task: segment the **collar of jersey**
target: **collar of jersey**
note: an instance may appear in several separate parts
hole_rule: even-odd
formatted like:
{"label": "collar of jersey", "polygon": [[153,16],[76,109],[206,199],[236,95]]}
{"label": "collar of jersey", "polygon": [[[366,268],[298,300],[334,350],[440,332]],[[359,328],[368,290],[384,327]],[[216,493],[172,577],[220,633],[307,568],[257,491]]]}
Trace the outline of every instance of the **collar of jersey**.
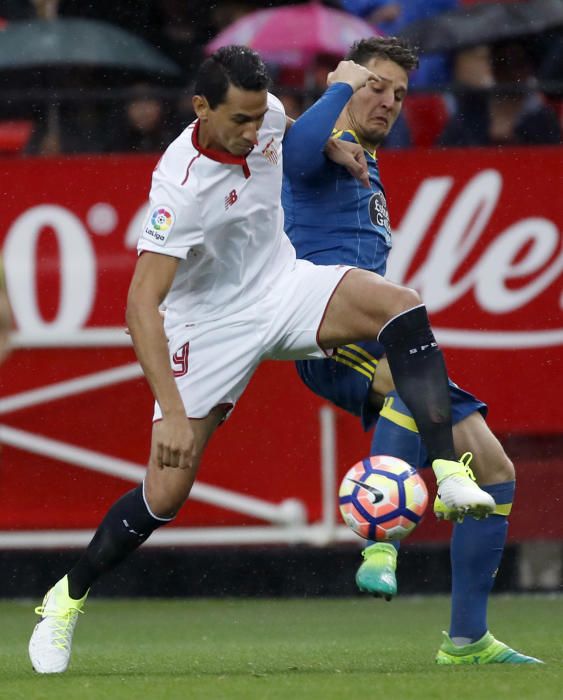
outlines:
{"label": "collar of jersey", "polygon": [[[332,136],[339,139],[342,134],[347,133],[351,135],[356,143],[362,145],[354,130],[348,129],[341,130],[333,129]],[[376,160],[376,149],[372,152],[368,150],[364,147],[365,152],[372,157],[373,160]]]}
{"label": "collar of jersey", "polygon": [[201,154],[217,162],[228,164],[236,164],[247,167],[247,161],[245,156],[237,156],[225,151],[220,151],[212,149],[208,149],[203,147],[199,144],[198,139],[200,120],[198,119],[195,124],[192,134],[192,144]]}

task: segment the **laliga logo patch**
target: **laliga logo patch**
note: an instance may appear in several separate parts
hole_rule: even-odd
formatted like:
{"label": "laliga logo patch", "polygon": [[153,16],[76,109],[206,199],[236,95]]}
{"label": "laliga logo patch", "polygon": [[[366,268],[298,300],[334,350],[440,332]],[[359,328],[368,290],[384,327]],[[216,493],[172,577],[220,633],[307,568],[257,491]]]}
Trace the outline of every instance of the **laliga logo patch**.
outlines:
{"label": "laliga logo patch", "polygon": [[175,216],[173,211],[170,207],[163,205],[159,205],[153,209],[145,226],[143,235],[158,245],[164,245],[169,234],[173,227],[175,220]]}

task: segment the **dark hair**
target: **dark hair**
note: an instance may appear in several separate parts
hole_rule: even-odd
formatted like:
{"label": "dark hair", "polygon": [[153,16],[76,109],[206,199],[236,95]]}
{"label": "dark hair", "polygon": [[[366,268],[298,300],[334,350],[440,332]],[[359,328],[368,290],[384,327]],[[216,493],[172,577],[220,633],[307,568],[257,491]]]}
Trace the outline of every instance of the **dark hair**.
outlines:
{"label": "dark hair", "polygon": [[419,63],[417,49],[409,44],[406,40],[396,37],[369,37],[355,42],[351,47],[346,57],[347,60],[352,60],[359,64],[364,65],[373,58],[378,58],[392,61],[396,63],[408,72],[418,67]]}
{"label": "dark hair", "polygon": [[196,76],[194,87],[194,94],[204,96],[207,100],[211,109],[215,109],[220,104],[225,101],[227,92],[230,85],[250,91],[260,91],[268,88],[270,84],[270,79],[267,68],[258,53],[246,46],[233,45],[220,48],[202,63]]}

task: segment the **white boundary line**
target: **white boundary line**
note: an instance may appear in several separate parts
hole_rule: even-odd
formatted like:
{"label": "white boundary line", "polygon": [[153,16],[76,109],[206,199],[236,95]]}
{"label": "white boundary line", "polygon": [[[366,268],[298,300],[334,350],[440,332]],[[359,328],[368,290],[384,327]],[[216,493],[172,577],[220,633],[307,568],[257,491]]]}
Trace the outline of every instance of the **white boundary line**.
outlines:
{"label": "white boundary line", "polygon": [[[357,542],[360,548],[363,541],[347,526],[341,525],[331,528],[329,541],[324,524],[317,523],[312,525],[287,527],[269,526],[218,527],[214,528],[196,527],[191,528],[175,527],[163,527],[152,534],[143,547],[191,546],[206,545],[245,545],[277,543],[282,544],[307,544],[315,546],[324,546],[329,542]],[[43,531],[0,531],[0,549],[48,549],[81,548],[87,545],[95,532],[91,530],[59,530]]]}
{"label": "white boundary line", "polygon": [[327,543],[333,539],[337,520],[336,504],[337,490],[336,475],[337,471],[336,458],[336,417],[334,409],[328,405],[322,406],[319,413],[321,446],[321,481],[322,503],[322,522]]}
{"label": "white boundary line", "polygon": [[125,381],[136,379],[144,375],[138,362],[94,373],[73,379],[56,383],[37,389],[26,391],[0,399],[0,415],[30,407],[36,405],[108,386]]}
{"label": "white boundary line", "polygon": [[433,328],[435,336],[442,347],[461,348],[520,350],[532,348],[539,348],[563,345],[563,329],[520,331],[481,331],[457,329]]}
{"label": "white boundary line", "polygon": [[132,347],[132,342],[130,336],[126,334],[124,327],[108,327],[88,328],[71,331],[59,331],[17,332],[11,335],[10,343],[12,347],[25,349],[30,348],[62,348],[93,347]]}
{"label": "white boundary line", "polygon": [[[145,467],[134,463],[24,431],[0,424],[0,442],[20,449],[115,477],[135,482],[141,482],[146,472]],[[295,522],[295,510],[290,503],[288,508],[287,502],[276,504],[211,485],[196,482],[192,489],[191,498],[209,504],[278,524],[291,523]]]}
{"label": "white boundary line", "polygon": [[[171,527],[158,531],[150,541],[151,545],[159,546],[214,544],[295,543],[299,542],[322,545],[332,541],[358,540],[348,528],[336,525],[335,489],[336,477],[335,457],[336,453],[335,416],[332,408],[325,406],[320,410],[321,450],[321,491],[323,522],[307,525],[306,504],[295,498],[289,498],[278,504],[210,485],[197,482],[193,487],[191,497],[202,502],[271,522],[274,526],[258,526],[203,528]],[[22,450],[137,483],[143,480],[146,470],[144,466],[54,439],[0,424],[0,441]],[[105,387],[142,376],[142,368],[135,362],[5,397],[0,400],[0,415]],[[128,345],[130,340],[121,329],[109,329],[88,330],[66,336],[60,333],[47,336],[43,334],[33,337],[20,335],[15,341],[15,347],[95,347],[113,345]],[[85,530],[59,531],[38,531],[0,532],[0,548],[49,548],[81,546],[88,543],[93,533]]]}

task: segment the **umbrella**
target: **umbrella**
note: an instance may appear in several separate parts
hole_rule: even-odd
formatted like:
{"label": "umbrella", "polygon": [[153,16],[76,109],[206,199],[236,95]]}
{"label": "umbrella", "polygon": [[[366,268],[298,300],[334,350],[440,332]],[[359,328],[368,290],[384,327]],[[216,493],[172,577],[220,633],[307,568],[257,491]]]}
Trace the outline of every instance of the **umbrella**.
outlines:
{"label": "umbrella", "polygon": [[552,28],[563,25],[563,0],[521,0],[517,2],[487,3],[459,8],[425,20],[415,22],[408,26],[400,35],[425,52],[449,51],[479,44],[490,43],[537,34]]}
{"label": "umbrella", "polygon": [[131,71],[165,77],[178,77],[181,71],[174,63],[145,41],[138,37],[106,22],[91,20],[64,18],[66,19],[22,21],[10,23],[0,31],[0,70],[4,71],[67,67],[75,66],[105,68]]}
{"label": "umbrella", "polygon": [[346,54],[351,44],[356,40],[379,35],[378,31],[368,23],[350,14],[324,6],[317,2],[306,4],[294,5],[256,11],[238,20],[220,33],[207,45],[206,52],[211,53],[223,46],[234,44],[246,45],[258,51],[264,60],[277,65],[295,68],[307,68],[316,56],[321,55],[340,57]]}
{"label": "umbrella", "polygon": [[86,93],[92,79],[98,75],[106,88],[113,84],[149,78],[168,81],[181,76],[181,71],[174,63],[141,38],[105,22],[86,19],[59,18],[50,20],[37,20],[8,23],[6,27],[0,30],[0,71],[3,90],[17,84],[17,95],[22,92],[30,97],[37,96],[42,92],[48,95],[38,100],[46,105],[46,132],[58,142],[61,132],[61,120],[60,101],[69,83],[80,86],[78,91]]}

